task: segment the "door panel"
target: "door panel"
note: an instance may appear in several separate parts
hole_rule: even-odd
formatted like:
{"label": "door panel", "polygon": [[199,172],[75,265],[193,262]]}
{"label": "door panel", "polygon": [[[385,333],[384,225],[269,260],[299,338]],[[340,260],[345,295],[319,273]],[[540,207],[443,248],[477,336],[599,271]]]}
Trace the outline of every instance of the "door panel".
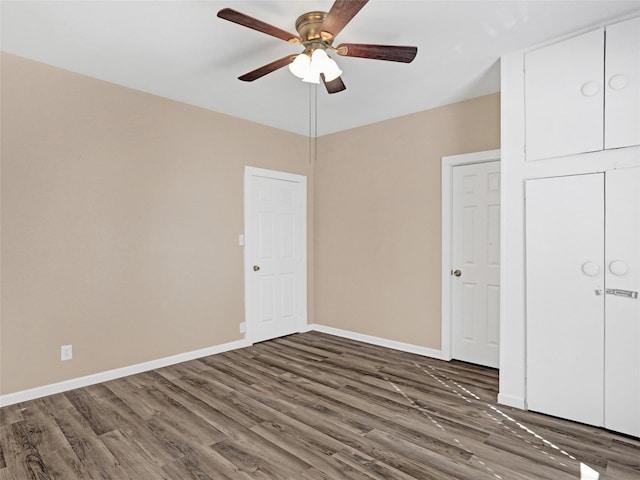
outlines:
{"label": "door panel", "polygon": [[248,337],[253,343],[301,331],[306,321],[306,191],[304,177],[254,169],[256,174],[247,174],[246,181],[248,207],[246,213],[246,294],[247,302],[246,323]]}
{"label": "door panel", "polygon": [[605,82],[606,95],[605,102],[605,148],[616,148],[640,144],[640,17],[609,26],[606,31],[606,60],[605,69],[606,73]]}
{"label": "door panel", "polygon": [[[640,436],[640,299],[610,294],[606,294],[605,315],[605,427],[635,436]],[[606,290],[621,289],[636,292],[640,291],[640,168],[631,168],[606,172]]]}
{"label": "door panel", "polygon": [[529,409],[598,426],[603,425],[604,325],[604,174],[589,174],[526,181],[526,213],[527,329],[527,403]]}
{"label": "door panel", "polygon": [[600,29],[562,42],[525,53],[526,156],[528,161],[603,149],[604,90],[603,86],[604,72],[604,31]]}
{"label": "door panel", "polygon": [[453,167],[452,232],[452,270],[461,270],[461,277],[451,276],[452,348],[452,358],[497,368],[499,363],[499,288],[500,184],[500,162],[487,162]]}

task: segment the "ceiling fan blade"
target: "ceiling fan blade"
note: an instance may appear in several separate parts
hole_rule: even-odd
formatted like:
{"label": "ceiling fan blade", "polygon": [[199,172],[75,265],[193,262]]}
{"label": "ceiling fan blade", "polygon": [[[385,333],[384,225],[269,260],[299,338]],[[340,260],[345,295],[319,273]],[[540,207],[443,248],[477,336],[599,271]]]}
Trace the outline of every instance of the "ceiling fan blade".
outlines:
{"label": "ceiling fan blade", "polygon": [[277,60],[245,74],[239,77],[238,76],[239,80],[250,82],[255,80],[276,70],[288,65],[292,62],[296,55],[288,55]]}
{"label": "ceiling fan blade", "polygon": [[258,31],[275,37],[292,43],[301,43],[301,39],[297,36],[279,28],[262,21],[254,18],[232,9],[228,8],[224,8],[217,13],[218,17],[229,21]]}
{"label": "ceiling fan blade", "polygon": [[343,56],[357,57],[381,60],[409,63],[414,59],[417,53],[417,47],[413,46],[393,46],[385,45],[363,44],[344,43],[337,46],[337,53]]}
{"label": "ceiling fan blade", "polygon": [[331,36],[328,38],[335,38],[368,1],[369,0],[336,0],[332,6],[321,26],[320,31]]}
{"label": "ceiling fan blade", "polygon": [[327,82],[323,73],[320,74],[323,83],[326,89],[329,94],[337,93],[346,89],[346,87],[342,81],[341,77],[337,77],[337,78],[331,81]]}

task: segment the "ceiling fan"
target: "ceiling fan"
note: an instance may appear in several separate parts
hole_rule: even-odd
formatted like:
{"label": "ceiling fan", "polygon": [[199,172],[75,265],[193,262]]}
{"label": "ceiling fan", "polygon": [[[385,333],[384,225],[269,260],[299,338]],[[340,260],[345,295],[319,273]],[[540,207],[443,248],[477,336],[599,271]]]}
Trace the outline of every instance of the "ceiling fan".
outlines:
{"label": "ceiling fan", "polygon": [[397,46],[366,44],[343,43],[334,48],[332,44],[334,39],[369,0],[336,0],[328,12],[314,11],[302,14],[296,21],[296,35],[227,7],[219,11],[217,16],[223,19],[264,33],[291,43],[304,46],[304,51],[297,55],[288,55],[238,77],[241,80],[251,82],[287,65],[293,74],[309,83],[323,83],[330,94],[339,92],[346,89],[340,76],[342,72],[334,61],[327,55],[327,51],[343,56],[409,63],[414,59],[417,53],[417,46]]}

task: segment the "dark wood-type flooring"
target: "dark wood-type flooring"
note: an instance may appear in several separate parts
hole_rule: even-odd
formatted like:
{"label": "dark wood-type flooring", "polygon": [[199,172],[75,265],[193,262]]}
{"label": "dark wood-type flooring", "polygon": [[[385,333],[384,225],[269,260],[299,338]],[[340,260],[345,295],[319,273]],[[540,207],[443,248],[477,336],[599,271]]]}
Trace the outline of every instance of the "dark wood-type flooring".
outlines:
{"label": "dark wood-type flooring", "polygon": [[0,480],[62,479],[169,480],[187,479],[396,480],[468,480],[581,479],[581,466],[600,472],[600,480],[640,479],[640,440],[595,428],[497,405],[497,371],[458,362],[444,362],[314,332],[273,340],[250,347],[2,408],[0,431]]}

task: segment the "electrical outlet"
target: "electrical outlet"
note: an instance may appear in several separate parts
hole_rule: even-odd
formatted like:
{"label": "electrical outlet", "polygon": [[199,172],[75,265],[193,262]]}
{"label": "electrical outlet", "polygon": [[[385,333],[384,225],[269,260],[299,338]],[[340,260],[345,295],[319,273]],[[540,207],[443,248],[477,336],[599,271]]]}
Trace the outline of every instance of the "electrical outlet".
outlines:
{"label": "electrical outlet", "polygon": [[246,333],[246,324],[247,323],[244,322],[240,323],[240,333]]}
{"label": "electrical outlet", "polygon": [[72,345],[63,345],[65,346],[61,346],[61,361],[65,361],[73,359],[72,358]]}

